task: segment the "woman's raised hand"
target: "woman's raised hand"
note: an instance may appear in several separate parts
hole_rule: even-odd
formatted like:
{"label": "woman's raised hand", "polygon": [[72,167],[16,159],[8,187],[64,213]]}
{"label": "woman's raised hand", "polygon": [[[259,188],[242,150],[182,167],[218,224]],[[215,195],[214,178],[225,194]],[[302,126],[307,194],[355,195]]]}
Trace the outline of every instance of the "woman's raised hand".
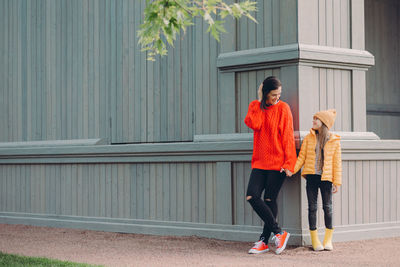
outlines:
{"label": "woman's raised hand", "polygon": [[258,91],[258,101],[261,102],[262,98],[262,90],[263,84],[261,83],[259,87],[257,93]]}

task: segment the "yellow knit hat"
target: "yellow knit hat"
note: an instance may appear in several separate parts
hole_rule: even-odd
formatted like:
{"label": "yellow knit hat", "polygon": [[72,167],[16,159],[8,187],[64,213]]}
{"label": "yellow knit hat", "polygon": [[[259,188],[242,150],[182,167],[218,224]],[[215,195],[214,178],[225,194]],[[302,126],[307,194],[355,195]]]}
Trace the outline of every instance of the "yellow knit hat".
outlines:
{"label": "yellow knit hat", "polygon": [[335,109],[331,109],[329,110],[325,110],[317,112],[314,116],[316,117],[324,123],[328,128],[329,129],[333,126],[336,116],[336,111]]}

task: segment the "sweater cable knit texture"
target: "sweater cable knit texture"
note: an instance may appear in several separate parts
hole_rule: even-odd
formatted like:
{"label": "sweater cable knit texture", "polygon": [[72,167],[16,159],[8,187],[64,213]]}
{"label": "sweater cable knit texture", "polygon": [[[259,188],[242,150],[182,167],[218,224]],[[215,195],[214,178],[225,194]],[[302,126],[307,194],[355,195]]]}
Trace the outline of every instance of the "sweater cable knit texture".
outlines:
{"label": "sweater cable knit texture", "polygon": [[253,149],[252,164],[252,168],[267,170],[281,170],[281,168],[287,169],[293,172],[296,161],[296,155],[294,138],[292,113],[288,104],[282,101],[280,101],[276,104],[269,107],[265,110],[261,110],[259,100],[255,100],[250,103],[247,114],[244,121],[246,125],[254,131]]}

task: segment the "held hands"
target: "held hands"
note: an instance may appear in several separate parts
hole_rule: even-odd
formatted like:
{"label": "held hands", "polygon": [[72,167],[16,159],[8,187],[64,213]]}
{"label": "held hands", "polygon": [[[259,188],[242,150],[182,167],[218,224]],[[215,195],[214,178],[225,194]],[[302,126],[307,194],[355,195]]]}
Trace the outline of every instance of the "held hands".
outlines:
{"label": "held hands", "polygon": [[281,168],[280,172],[283,173],[281,172],[285,172],[286,176],[290,177],[294,174],[289,170],[287,169]]}
{"label": "held hands", "polygon": [[[286,176],[291,177],[293,174],[290,170],[282,168],[281,168],[280,172],[283,173],[281,172],[285,172]],[[338,192],[339,188],[337,185],[332,184],[332,193],[334,193],[334,194]]]}

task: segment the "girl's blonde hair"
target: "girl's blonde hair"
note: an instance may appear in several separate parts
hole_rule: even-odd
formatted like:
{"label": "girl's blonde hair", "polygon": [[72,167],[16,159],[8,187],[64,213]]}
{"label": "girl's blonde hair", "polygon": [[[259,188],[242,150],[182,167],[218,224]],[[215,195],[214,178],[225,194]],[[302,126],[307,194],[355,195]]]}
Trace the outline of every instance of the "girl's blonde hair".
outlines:
{"label": "girl's blonde hair", "polygon": [[324,148],[327,141],[329,140],[330,134],[328,127],[323,123],[320,129],[316,131],[317,142],[319,143],[319,158],[317,159],[317,163],[321,170],[323,169],[324,161]]}

